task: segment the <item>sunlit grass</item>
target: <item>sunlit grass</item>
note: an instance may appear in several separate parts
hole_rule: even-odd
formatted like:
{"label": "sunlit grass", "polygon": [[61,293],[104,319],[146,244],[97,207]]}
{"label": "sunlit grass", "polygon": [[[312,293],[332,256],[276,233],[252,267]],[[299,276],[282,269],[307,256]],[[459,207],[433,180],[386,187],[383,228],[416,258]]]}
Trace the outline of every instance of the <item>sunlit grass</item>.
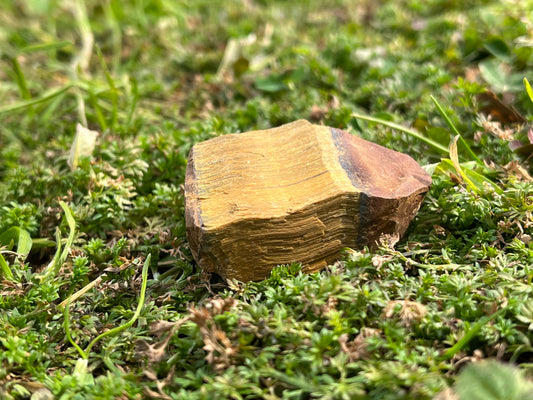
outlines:
{"label": "sunlit grass", "polygon": [[[531,372],[533,248],[531,137],[529,125],[506,122],[514,112],[531,122],[533,113],[530,71],[533,67],[529,20],[532,1],[310,1],[140,1],[27,1],[0,3],[0,266],[0,398],[12,399],[45,396],[60,398],[213,398],[340,398],[432,399],[446,389],[470,394],[463,377],[455,388],[458,371],[470,361],[493,358],[514,364],[528,376]],[[255,283],[224,282],[216,276],[204,276],[193,262],[185,235],[183,185],[187,156],[192,144],[218,135],[272,127],[301,118],[342,129],[412,156],[432,174],[433,185],[405,238],[396,244],[386,240],[379,250],[347,249],[340,261],[317,274],[302,275],[298,264],[276,268],[269,279]],[[509,393],[526,393],[531,387],[522,374],[505,367]],[[90,146],[75,141],[78,124],[99,134]],[[464,373],[467,378],[478,375],[480,385],[492,379],[483,364]],[[479,95],[489,89],[500,102],[485,104]]]}

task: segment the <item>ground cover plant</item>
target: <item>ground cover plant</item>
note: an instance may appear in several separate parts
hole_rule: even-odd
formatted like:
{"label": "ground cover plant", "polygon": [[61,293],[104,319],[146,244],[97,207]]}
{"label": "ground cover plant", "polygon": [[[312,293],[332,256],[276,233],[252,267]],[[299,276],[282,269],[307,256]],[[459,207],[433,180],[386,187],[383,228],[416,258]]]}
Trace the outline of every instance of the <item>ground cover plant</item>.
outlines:
{"label": "ground cover plant", "polygon": [[[531,174],[533,95],[533,2],[529,0],[269,1],[103,1],[20,0],[0,3],[0,399],[160,398],[297,399],[516,399],[533,398],[531,379],[533,372],[533,190]],[[275,126],[301,118],[343,129],[412,156],[432,174],[433,185],[407,235],[400,241],[385,237],[379,250],[346,249],[341,260],[318,274],[302,275],[297,264],[277,267],[266,281],[246,284],[203,275],[192,260],[185,237],[182,187],[188,150],[194,143],[219,135]]]}

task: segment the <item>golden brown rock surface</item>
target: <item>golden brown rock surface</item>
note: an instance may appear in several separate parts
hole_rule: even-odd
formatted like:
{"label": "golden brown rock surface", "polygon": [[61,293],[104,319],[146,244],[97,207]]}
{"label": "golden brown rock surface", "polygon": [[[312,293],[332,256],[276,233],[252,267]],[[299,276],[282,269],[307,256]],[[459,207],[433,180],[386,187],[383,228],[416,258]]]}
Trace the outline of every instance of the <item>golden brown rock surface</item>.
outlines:
{"label": "golden brown rock surface", "polygon": [[221,136],[195,145],[189,155],[185,186],[187,235],[194,258],[205,271],[219,274],[225,278],[245,281],[265,279],[275,265],[301,262],[307,272],[316,271],[334,261],[343,247],[360,248],[375,245],[382,233],[403,235],[431,184],[431,177],[410,157],[333,128],[313,125],[306,121],[300,120],[274,129]]}

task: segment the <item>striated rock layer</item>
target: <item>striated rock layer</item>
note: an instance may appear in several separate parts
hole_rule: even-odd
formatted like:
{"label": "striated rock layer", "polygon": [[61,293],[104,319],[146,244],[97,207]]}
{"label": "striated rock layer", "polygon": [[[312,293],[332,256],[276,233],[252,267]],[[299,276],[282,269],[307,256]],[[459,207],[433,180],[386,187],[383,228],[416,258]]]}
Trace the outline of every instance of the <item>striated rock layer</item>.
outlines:
{"label": "striated rock layer", "polygon": [[403,235],[431,184],[431,178],[411,157],[364,140],[337,129],[313,125],[306,121],[300,120],[274,129],[221,136],[195,145],[190,152],[187,168],[185,188],[187,235],[194,258],[205,271],[219,274],[225,278],[246,281],[265,279],[275,265],[301,262],[307,272],[314,272],[334,261],[343,247],[359,248],[375,246],[382,233]]}

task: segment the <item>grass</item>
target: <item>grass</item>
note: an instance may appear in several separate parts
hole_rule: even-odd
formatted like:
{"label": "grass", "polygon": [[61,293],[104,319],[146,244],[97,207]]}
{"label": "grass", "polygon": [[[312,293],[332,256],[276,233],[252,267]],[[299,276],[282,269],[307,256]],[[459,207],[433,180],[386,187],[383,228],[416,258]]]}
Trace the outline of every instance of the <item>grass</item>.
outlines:
{"label": "grass", "polygon": [[[346,1],[158,1],[22,1],[0,3],[0,397],[8,399],[41,398],[286,399],[468,399],[531,398],[533,367],[533,190],[530,157],[533,151],[530,127],[533,111],[532,1]],[[182,186],[188,151],[194,143],[222,134],[272,127],[301,118],[336,127],[410,155],[432,173],[433,185],[406,236],[399,243],[385,242],[379,250],[346,249],[341,261],[315,274],[301,275],[299,265],[279,266],[266,281],[253,283],[223,282],[215,276],[204,276],[193,262],[185,235]],[[95,143],[76,134],[78,123],[98,133]]]}

